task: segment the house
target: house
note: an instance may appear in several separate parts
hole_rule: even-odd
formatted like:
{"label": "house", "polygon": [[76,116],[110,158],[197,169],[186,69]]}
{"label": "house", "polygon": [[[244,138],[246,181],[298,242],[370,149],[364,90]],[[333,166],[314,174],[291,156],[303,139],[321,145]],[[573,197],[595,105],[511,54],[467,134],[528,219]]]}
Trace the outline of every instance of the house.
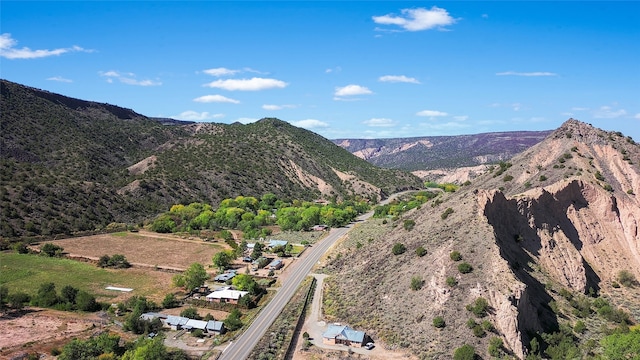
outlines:
{"label": "house", "polygon": [[239,300],[244,296],[249,293],[246,291],[232,290],[227,288],[225,289],[215,291],[210,294],[206,296],[207,301],[212,302],[238,304]]}
{"label": "house", "polygon": [[182,329],[189,319],[184,317],[176,316],[172,315],[168,315],[166,319],[163,322],[164,325],[172,330],[178,330]]}
{"label": "house", "polygon": [[231,279],[236,276],[236,271],[234,270],[229,270],[222,274],[217,275],[214,279],[214,281],[221,282],[225,282]]}
{"label": "house", "polygon": [[161,313],[151,312],[146,312],[148,313],[143,313],[140,317],[141,320],[149,321],[153,321],[154,319],[159,318],[162,320],[167,318],[167,315]]}
{"label": "house", "polygon": [[192,319],[188,319],[186,323],[182,326],[182,328],[190,331],[197,329],[203,330],[204,331],[206,329],[207,321],[198,320]]}
{"label": "house", "polygon": [[336,345],[341,344],[354,347],[362,347],[365,341],[366,334],[362,331],[358,331],[351,328],[345,325],[331,324],[328,328],[323,334],[323,344]]}
{"label": "house", "polygon": [[288,243],[288,241],[282,240],[276,240],[270,239],[268,244],[267,245],[268,248],[274,248],[278,246],[286,246]]}
{"label": "house", "polygon": [[268,266],[270,270],[276,270],[281,269],[284,265],[284,264],[281,259],[276,259],[272,261]]}
{"label": "house", "polygon": [[225,333],[226,329],[223,322],[211,320],[207,322],[206,329],[206,333],[211,334],[216,334],[220,335]]}

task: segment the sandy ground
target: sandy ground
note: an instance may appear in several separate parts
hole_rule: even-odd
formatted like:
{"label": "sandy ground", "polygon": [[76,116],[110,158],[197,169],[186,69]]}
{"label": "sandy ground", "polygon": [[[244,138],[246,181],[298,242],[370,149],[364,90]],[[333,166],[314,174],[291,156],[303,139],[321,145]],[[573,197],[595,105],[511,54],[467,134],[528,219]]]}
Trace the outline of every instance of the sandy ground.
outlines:
{"label": "sandy ground", "polygon": [[55,347],[61,347],[72,338],[90,334],[99,331],[104,321],[97,313],[89,314],[83,314],[59,311],[48,309],[28,308],[20,312],[3,313],[0,317],[0,329],[3,329],[0,338],[0,359],[8,359],[15,355],[26,352],[37,352],[49,354],[51,349]]}

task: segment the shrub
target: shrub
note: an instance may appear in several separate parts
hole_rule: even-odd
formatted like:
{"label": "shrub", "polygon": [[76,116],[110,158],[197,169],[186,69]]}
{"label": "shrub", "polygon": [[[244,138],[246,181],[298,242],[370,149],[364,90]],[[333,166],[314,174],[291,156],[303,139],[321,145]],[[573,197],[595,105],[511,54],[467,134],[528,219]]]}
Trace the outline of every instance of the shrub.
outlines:
{"label": "shrub", "polygon": [[508,182],[513,180],[513,176],[511,175],[505,175],[503,179],[504,182]]}
{"label": "shrub", "polygon": [[575,324],[573,328],[574,332],[581,334],[586,330],[586,326],[584,322],[580,320],[578,320]]}
{"label": "shrub", "polygon": [[467,310],[473,312],[476,316],[481,318],[487,316],[487,314],[490,308],[488,302],[485,298],[481,297],[477,297],[473,304],[468,304],[466,307]]}
{"label": "shrub", "polygon": [[458,271],[463,274],[465,274],[469,273],[473,271],[473,267],[469,264],[465,262],[458,264]]}
{"label": "shrub", "polygon": [[459,251],[452,251],[450,254],[450,259],[454,261],[458,261],[462,260],[462,256]]}
{"label": "shrub", "polygon": [[447,208],[441,215],[441,217],[443,220],[447,218],[448,216],[454,212],[455,211],[451,208]]}
{"label": "shrub", "polygon": [[426,255],[427,254],[427,250],[424,247],[420,246],[415,251],[417,256],[421,257]]}
{"label": "shrub", "polygon": [[617,282],[621,284],[626,287],[633,287],[637,282],[637,281],[635,277],[632,273],[626,270],[622,270],[618,272],[617,277]]}
{"label": "shrub", "polygon": [[634,195],[634,191],[632,189],[628,189],[630,190],[627,190],[627,194],[632,195]]}
{"label": "shrub", "polygon": [[162,302],[162,307],[166,309],[178,307],[179,303],[174,294],[171,293],[166,295]]}
{"label": "shrub", "polygon": [[475,349],[470,345],[466,344],[454,350],[454,360],[472,360],[476,359],[477,355],[476,356]]}
{"label": "shrub", "polygon": [[457,285],[457,280],[452,276],[448,276],[446,279],[446,284],[451,287],[455,287],[453,286]]}
{"label": "shrub", "polygon": [[412,290],[416,291],[421,289],[423,285],[423,279],[419,276],[414,276],[411,278],[411,282],[410,286],[411,290]]}
{"label": "shrub", "polygon": [[472,330],[475,337],[484,337],[486,334],[485,330],[479,325],[475,325]]}
{"label": "shrub", "polygon": [[499,357],[501,354],[503,346],[503,340],[499,337],[492,337],[489,341],[489,345],[488,350],[489,354],[493,357]]}
{"label": "shrub", "polygon": [[42,246],[41,251],[41,253],[50,257],[58,257],[62,255],[63,249],[63,248],[57,245],[50,243],[46,243]]}
{"label": "shrub", "polygon": [[492,332],[496,329],[495,328],[492,323],[488,320],[484,320],[481,325],[484,331]]}
{"label": "shrub", "polygon": [[404,244],[400,243],[396,243],[393,245],[392,252],[394,255],[398,255],[403,254],[406,250],[406,248]]}
{"label": "shrub", "polygon": [[414,228],[415,224],[415,221],[411,219],[407,219],[409,220],[404,220],[404,222],[403,226],[405,230],[410,231]]}
{"label": "shrub", "polygon": [[604,176],[599,172],[601,171],[596,171],[596,173],[594,175],[595,178],[600,181],[604,181],[605,180]]}
{"label": "shrub", "polygon": [[437,328],[444,328],[446,325],[445,320],[440,316],[433,318],[433,326]]}
{"label": "shrub", "polygon": [[545,175],[541,175],[539,178],[539,181],[542,182],[547,180],[548,179]]}
{"label": "shrub", "polygon": [[201,318],[199,314],[198,313],[197,309],[193,307],[190,307],[185,309],[180,312],[180,316],[183,317],[191,319],[200,320]]}

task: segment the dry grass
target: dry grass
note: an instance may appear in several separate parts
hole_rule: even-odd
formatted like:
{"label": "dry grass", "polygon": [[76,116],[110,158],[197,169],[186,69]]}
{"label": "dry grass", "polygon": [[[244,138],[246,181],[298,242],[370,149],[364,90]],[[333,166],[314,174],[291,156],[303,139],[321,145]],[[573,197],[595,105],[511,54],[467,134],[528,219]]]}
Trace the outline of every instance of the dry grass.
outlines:
{"label": "dry grass", "polygon": [[63,247],[65,252],[72,256],[83,257],[91,259],[97,259],[103,255],[123,254],[132,265],[158,266],[166,268],[185,269],[192,263],[197,262],[207,265],[211,263],[213,255],[220,251],[229,248],[224,242],[214,243],[205,242],[196,238],[182,238],[178,236],[141,231],[137,233],[124,232],[58,240],[54,243]]}

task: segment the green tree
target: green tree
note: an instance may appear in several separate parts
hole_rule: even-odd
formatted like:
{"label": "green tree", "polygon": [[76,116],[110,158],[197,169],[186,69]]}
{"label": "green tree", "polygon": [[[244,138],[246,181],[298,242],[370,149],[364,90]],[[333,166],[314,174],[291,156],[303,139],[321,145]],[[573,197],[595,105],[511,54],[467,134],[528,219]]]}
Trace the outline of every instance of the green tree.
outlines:
{"label": "green tree", "polygon": [[79,310],[89,312],[95,311],[99,309],[99,305],[96,300],[94,296],[84,291],[79,291],[76,296],[76,305]]}
{"label": "green tree", "polygon": [[181,317],[185,317],[191,319],[200,320],[201,318],[196,308],[192,307],[190,307],[181,311],[180,314]]}
{"label": "green tree", "polygon": [[489,354],[494,357],[498,357],[501,355],[503,347],[503,340],[499,337],[492,337],[489,341],[489,345],[488,350]]}
{"label": "green tree", "polygon": [[4,285],[0,285],[0,309],[4,309],[9,300],[9,291],[8,287]]}
{"label": "green tree", "polygon": [[454,261],[458,261],[462,260],[462,256],[459,251],[452,251],[450,254],[450,259]]}
{"label": "green tree", "polygon": [[228,267],[235,257],[234,255],[235,255],[233,251],[229,250],[227,251],[223,251],[219,252],[214,255],[212,260],[214,265],[215,266],[222,271],[223,271]]}
{"label": "green tree", "polygon": [[403,226],[405,230],[410,231],[414,228],[415,224],[415,221],[411,219],[406,219],[408,220],[404,220]]}
{"label": "green tree", "polygon": [[458,348],[454,351],[454,360],[472,360],[476,359],[477,356],[473,347],[473,346],[466,344],[464,344],[464,345]]}
{"label": "green tree", "polygon": [[233,309],[225,319],[224,324],[227,329],[231,331],[234,331],[241,328],[243,324],[241,320],[241,315],[242,315],[238,309]]}
{"label": "green tree", "polygon": [[263,253],[264,244],[258,242],[254,244],[254,247],[250,256],[253,259],[251,260],[255,260],[261,257]]}
{"label": "green tree", "polygon": [[203,285],[208,278],[209,277],[203,265],[199,263],[192,263],[183,273],[178,275],[174,276],[173,281],[176,286],[180,286],[185,288],[190,291]]}
{"label": "green tree", "polygon": [[57,257],[61,256],[64,249],[61,247],[52,243],[45,243],[41,248],[41,253],[50,257]]}
{"label": "green tree", "polygon": [[476,298],[473,304],[470,304],[466,306],[467,310],[472,312],[478,317],[483,317],[487,316],[488,312],[490,309],[490,307],[487,300],[486,299],[482,297],[477,297],[479,298]]}
{"label": "green tree", "polygon": [[36,306],[45,307],[50,307],[58,303],[58,298],[55,287],[55,284],[51,282],[47,283],[41,284],[37,292],[34,302]]}
{"label": "green tree", "polygon": [[473,267],[469,264],[465,262],[458,264],[458,271],[463,274],[465,274],[469,273],[473,271]]}
{"label": "green tree", "polygon": [[232,285],[237,289],[243,291],[255,292],[255,288],[257,287],[257,283],[252,276],[245,274],[238,274],[232,278]]}
{"label": "green tree", "polygon": [[629,359],[636,360],[640,360],[640,330],[635,330],[627,333],[618,333],[607,336],[600,341],[603,348],[603,354],[606,359],[613,360],[625,360]]}
{"label": "green tree", "polygon": [[30,301],[30,297],[27,293],[21,292],[17,292],[9,295],[9,303],[13,309],[19,310],[23,308],[25,303],[26,304]]}
{"label": "green tree", "polygon": [[179,301],[178,301],[173,293],[170,293],[165,296],[162,302],[162,307],[166,309],[178,307],[179,305]]}
{"label": "green tree", "polygon": [[60,295],[61,301],[72,304],[75,304],[77,295],[79,290],[69,285],[65,285],[61,290]]}
{"label": "green tree", "polygon": [[445,320],[440,316],[433,318],[433,326],[437,328],[444,328],[446,325]]}
{"label": "green tree", "polygon": [[427,254],[427,250],[422,246],[419,246],[415,251],[417,256],[421,257],[426,255]]}

